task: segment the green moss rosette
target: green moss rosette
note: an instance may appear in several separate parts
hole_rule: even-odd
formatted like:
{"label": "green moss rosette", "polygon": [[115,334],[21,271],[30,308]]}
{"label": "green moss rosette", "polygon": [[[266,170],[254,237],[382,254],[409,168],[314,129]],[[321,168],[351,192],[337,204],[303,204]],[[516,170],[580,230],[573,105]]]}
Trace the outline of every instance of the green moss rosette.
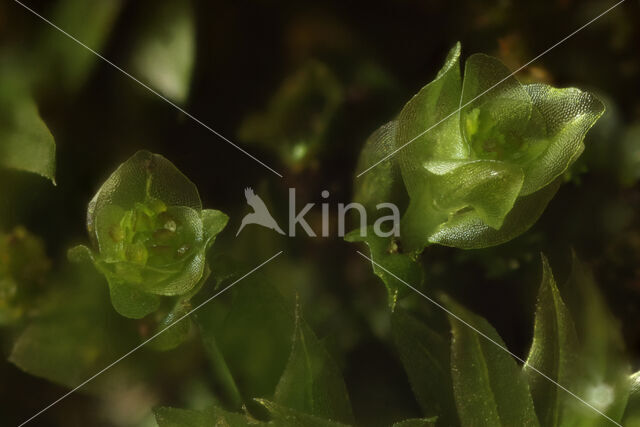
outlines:
{"label": "green moss rosette", "polygon": [[183,296],[194,292],[205,275],[206,253],[217,235],[227,223],[228,217],[220,211],[203,209],[196,186],[170,162],[162,156],[145,151],[139,151],[116,170],[105,182],[89,204],[87,218],[87,227],[94,250],[81,246],[69,251],[72,258],[89,255],[97,268],[108,280],[113,307],[125,317],[140,318],[158,309],[162,296]]}
{"label": "green moss rosette", "polygon": [[474,54],[467,59],[462,77],[459,64],[461,47],[459,43],[450,51],[443,67],[434,80],[423,88],[405,105],[396,119],[375,132],[367,142],[360,158],[360,170],[364,170],[392,153],[396,153],[356,180],[356,200],[369,206],[398,199],[399,189],[403,189],[409,199],[402,219],[400,240],[404,251],[417,254],[426,246],[434,243],[468,249],[492,246],[511,240],[531,227],[540,216],[560,185],[561,177],[580,155],[584,148],[583,140],[587,132],[604,112],[604,105],[593,95],[575,88],[558,89],[545,84],[521,84],[499,60],[483,54]]}

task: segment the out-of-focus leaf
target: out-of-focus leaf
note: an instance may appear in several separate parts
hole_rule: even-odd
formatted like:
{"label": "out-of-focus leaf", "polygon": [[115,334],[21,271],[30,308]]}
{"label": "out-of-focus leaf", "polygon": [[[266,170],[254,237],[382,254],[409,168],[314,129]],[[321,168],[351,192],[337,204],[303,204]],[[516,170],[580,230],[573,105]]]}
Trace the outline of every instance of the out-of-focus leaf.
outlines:
{"label": "out-of-focus leaf", "polygon": [[533,342],[525,365],[523,369],[527,376],[538,416],[543,426],[554,426],[563,425],[563,411],[567,401],[575,399],[548,379],[528,367],[530,366],[543,373],[552,380],[571,390],[574,389],[575,383],[577,362],[580,349],[573,321],[556,285],[547,258],[542,256],[543,275],[538,297],[535,321]]}
{"label": "out-of-focus leaf", "polygon": [[627,129],[624,134],[620,143],[620,151],[618,175],[622,184],[626,186],[632,186],[640,177],[640,124],[635,124]]}
{"label": "out-of-focus leaf", "polygon": [[630,391],[622,423],[624,426],[633,427],[640,426],[640,372],[637,372],[631,376],[629,380],[631,384],[630,387]]}
{"label": "out-of-focus leaf", "polygon": [[[569,281],[566,287],[565,300],[572,313],[581,347],[574,370],[580,373],[576,381],[574,392],[590,404],[614,420],[621,420],[624,412],[628,396],[630,368],[626,353],[620,325],[606,305],[590,271],[574,256],[573,267]],[[610,422],[591,408],[574,399],[566,403],[567,418],[573,421],[573,425],[586,426],[597,426],[610,424]]]}
{"label": "out-of-focus leaf", "polygon": [[[421,287],[423,280],[423,271],[420,265],[409,257],[398,252],[399,248],[393,238],[380,237],[369,226],[365,237],[361,236],[359,228],[350,232],[345,236],[345,240],[349,242],[365,242],[370,250],[370,256],[373,261],[381,265],[386,269],[399,277],[407,283],[415,287]],[[407,290],[407,287],[376,264],[372,264],[373,269],[375,274],[381,278],[387,289],[389,306],[393,310],[400,295]]]}
{"label": "out-of-focus leaf", "polygon": [[[56,148],[53,136],[39,114],[38,109],[34,101],[27,91],[0,88],[0,167],[15,169],[38,174],[50,180],[55,184],[55,173],[56,165],[55,160]],[[3,81],[2,85],[14,85],[12,73],[0,72],[0,77]]]}
{"label": "out-of-focus leaf", "polygon": [[296,322],[291,353],[286,367],[277,385],[274,396],[274,402],[279,405],[306,414],[324,419],[350,423],[354,421],[347,390],[339,368],[326,351],[321,343],[301,317],[300,308],[296,308]]}
{"label": "out-of-focus leaf", "polygon": [[23,227],[19,226],[9,233],[0,233],[0,326],[11,324],[19,320],[43,289],[52,263],[46,254],[43,241],[29,232]]}
{"label": "out-of-focus leaf", "polygon": [[211,407],[202,411],[164,407],[160,407],[153,410],[158,427],[210,427],[214,426],[225,427],[244,427],[250,425],[267,425],[244,414],[231,412],[215,407]]}
{"label": "out-of-focus leaf", "polygon": [[[197,313],[198,323],[205,339],[214,339],[242,395],[246,398],[268,396],[272,394],[287,363],[294,326],[294,309],[273,286],[258,275],[253,275],[246,278],[233,289],[236,291],[229,311],[225,312],[214,302],[205,306]],[[225,370],[223,366],[215,368]]]}
{"label": "out-of-focus leaf", "polygon": [[265,111],[251,115],[242,123],[238,133],[239,140],[259,145],[278,153],[282,161],[290,167],[297,170],[303,168],[314,160],[324,144],[331,124],[343,100],[343,88],[328,67],[318,61],[309,61],[302,66],[292,75],[288,77],[270,101]]}
{"label": "out-of-focus leaf", "polygon": [[[42,74],[40,78],[58,85],[62,85],[65,90],[74,91],[83,85],[92,69],[100,59],[64,35],[47,26],[44,30],[36,50],[38,54],[35,59]],[[55,6],[51,16],[52,22],[95,51],[100,52],[106,44],[122,5],[122,0],[95,0],[88,2],[81,0],[61,0],[55,2]]]}
{"label": "out-of-focus leaf", "polygon": [[273,421],[270,424],[280,427],[296,427],[300,426],[311,427],[344,427],[348,426],[345,424],[329,420],[298,411],[278,404],[274,402],[264,399],[257,399],[255,400],[267,409]]}
{"label": "out-of-focus leaf", "polygon": [[395,344],[417,400],[425,415],[432,417],[437,416],[440,425],[456,425],[457,419],[452,389],[450,362],[450,353],[448,340],[424,324],[398,308],[392,315],[391,324]]}
{"label": "out-of-focus leaf", "polygon": [[[74,387],[132,348],[138,340],[137,336],[113,311],[108,303],[109,299],[102,287],[96,287],[97,276],[94,270],[87,267],[76,267],[51,283],[51,294],[40,303],[37,312],[37,316],[20,335],[12,348],[9,360],[21,369],[33,375],[70,387]],[[89,390],[98,390],[109,382],[109,375],[87,384]],[[127,362],[123,361],[116,369],[126,369]]]}
{"label": "out-of-focus leaf", "polygon": [[170,0],[158,4],[149,10],[150,14],[144,15],[147,19],[145,27],[133,53],[133,62],[134,68],[140,77],[166,97],[178,103],[184,103],[188,98],[195,56],[195,27],[192,6],[190,1]]}
{"label": "out-of-focus leaf", "polygon": [[[211,328],[200,325],[200,329],[202,338],[202,342],[206,352],[214,379],[220,386],[222,397],[228,407],[235,410],[239,410],[242,406],[243,400],[234,378],[219,348],[215,338],[211,332]],[[202,318],[197,317],[198,321],[202,321]]]}
{"label": "out-of-focus leaf", "polygon": [[[451,366],[454,394],[460,420],[463,426],[539,426],[526,377],[511,355],[498,346],[507,347],[495,330],[485,319],[470,312],[451,300],[447,300],[446,304],[451,311],[468,324],[464,323],[450,315],[453,338],[451,354]],[[471,325],[489,338],[492,342],[468,326]]]}
{"label": "out-of-focus leaf", "polygon": [[430,418],[410,419],[394,423],[392,427],[435,427],[437,424],[438,417],[434,417]]}

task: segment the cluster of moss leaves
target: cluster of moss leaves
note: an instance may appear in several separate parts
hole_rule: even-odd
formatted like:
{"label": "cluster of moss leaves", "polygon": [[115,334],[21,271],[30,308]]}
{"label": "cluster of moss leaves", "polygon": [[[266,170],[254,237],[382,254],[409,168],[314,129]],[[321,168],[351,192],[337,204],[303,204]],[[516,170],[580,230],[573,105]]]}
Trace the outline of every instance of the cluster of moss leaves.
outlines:
{"label": "cluster of moss leaves", "polygon": [[[450,335],[397,307],[404,282],[420,285],[424,272],[412,259],[427,245],[436,243],[469,249],[495,245],[519,236],[535,222],[560,185],[561,177],[582,152],[584,135],[604,111],[601,102],[586,92],[537,84],[521,85],[498,60],[478,54],[467,59],[463,80],[459,70],[460,45],[453,47],[439,75],[407,104],[396,119],[374,132],[361,155],[359,172],[401,148],[397,160],[385,161],[356,184],[356,199],[369,207],[390,199],[406,205],[401,240],[349,234],[348,241],[366,241],[377,264],[373,269],[389,289],[393,339],[424,417],[395,423],[399,427],[442,425],[601,425],[609,419],[629,425],[640,424],[640,375],[630,373],[619,328],[600,297],[589,273],[576,261],[572,278],[560,293],[545,259],[530,353],[521,367],[494,328],[484,319],[444,296],[441,302],[449,309]],[[87,225],[93,247],[74,250],[73,257],[90,259],[107,281],[109,291],[78,285],[95,281],[95,272],[81,266],[65,271],[52,282],[58,289],[42,298],[13,346],[9,360],[27,372],[72,387],[129,349],[140,337],[130,322],[114,314],[109,299],[118,313],[135,320],[154,313],[152,325],[160,331],[187,313],[210,276],[206,253],[228,219],[222,212],[203,209],[196,187],[165,158],[142,151],[121,166],[99,190],[89,208]],[[259,425],[306,426],[336,426],[356,423],[339,365],[304,320],[299,302],[290,303],[260,277],[237,293],[228,313],[205,309],[195,319],[219,391],[215,404],[206,410],[156,408],[155,415],[159,426]],[[291,167],[308,161],[327,140],[328,128],[342,101],[342,89],[325,66],[312,62],[275,96],[266,114],[251,116],[239,132],[243,140],[277,147],[282,161]],[[0,131],[0,164],[4,167],[34,172],[54,181],[56,144],[38,113],[34,93],[51,76],[33,75],[13,59],[0,78],[13,84],[3,86]],[[162,96],[182,104],[187,99],[194,54],[193,15],[186,3],[172,1],[156,12],[143,38],[134,45],[133,66]],[[0,323],[10,323],[22,315],[21,294],[38,285],[49,266],[40,241],[21,229],[0,237]],[[104,45],[122,2],[105,0],[90,8],[76,0],[64,0],[57,4],[53,20],[93,47]],[[47,58],[69,94],[78,89],[93,65],[93,58],[62,39],[38,45],[38,59]],[[180,344],[189,336],[189,318],[154,341],[156,349],[167,350]],[[635,180],[633,164],[623,170],[624,179]],[[77,8],[85,10],[87,19],[78,27]],[[255,345],[263,352],[258,359],[251,351]],[[221,272],[212,272],[218,288]],[[310,121],[295,120],[298,112]]]}
{"label": "cluster of moss leaves", "polygon": [[[584,151],[584,137],[604,112],[604,105],[593,95],[575,88],[558,89],[545,84],[521,84],[499,60],[483,54],[472,54],[466,61],[463,77],[460,71],[461,46],[458,42],[450,51],[435,79],[420,90],[403,108],[396,119],[382,126],[366,142],[359,159],[354,198],[372,213],[378,204],[391,201],[405,207],[401,222],[401,237],[383,240],[371,233],[363,237],[351,232],[348,241],[364,240],[370,246],[374,260],[392,271],[411,272],[411,267],[397,269],[398,263],[407,264],[399,254],[415,259],[425,246],[437,244],[465,249],[492,247],[514,239],[529,229],[538,219],[559,188],[563,175]],[[396,282],[381,274],[388,289],[390,306],[394,306],[399,290]]]}
{"label": "cluster of moss leaves", "polygon": [[459,43],[451,50],[436,79],[427,85],[406,104],[396,119],[375,132],[365,145],[358,165],[363,174],[356,179],[356,200],[369,207],[392,200],[401,203],[399,188],[404,189],[409,201],[402,220],[402,245],[405,253],[420,253],[425,246],[436,243],[461,248],[480,248],[500,244],[517,237],[533,225],[558,188],[557,178],[564,173],[584,150],[583,140],[587,132],[604,112],[604,105],[593,95],[574,88],[559,89],[543,84],[521,84],[499,60],[482,54],[475,54],[467,58],[463,80],[459,63],[461,48]]}
{"label": "cluster of moss leaves", "polygon": [[[445,296],[440,301],[448,311],[450,330],[443,330],[437,321],[424,321],[400,307],[392,313],[392,338],[424,418],[406,420],[393,425],[405,426],[590,425],[610,425],[612,421],[626,425],[640,425],[638,374],[631,374],[618,324],[601,297],[590,273],[580,261],[575,259],[571,276],[561,291],[556,284],[547,260],[543,257],[541,282],[538,294],[532,343],[526,360],[511,353],[497,332],[486,320]],[[229,393],[214,405],[202,410],[161,407],[155,410],[156,419],[160,427],[224,425],[340,426],[354,423],[348,394],[338,366],[303,319],[299,304],[294,308],[269,284],[256,279],[236,295],[230,312],[221,319],[218,313],[208,310],[197,317],[215,376]],[[268,362],[257,369],[247,339],[263,340],[262,349],[271,353],[271,368]],[[282,353],[287,331],[293,336],[288,358]],[[281,377],[265,378],[264,372],[273,372],[276,366],[283,366]],[[241,360],[225,360],[225,354],[246,354]],[[247,337],[238,337],[237,331],[256,329]]]}
{"label": "cluster of moss leaves", "polygon": [[393,332],[398,350],[418,401],[426,414],[438,415],[441,425],[461,424],[466,425],[610,425],[612,421],[626,425],[637,425],[637,374],[631,376],[619,325],[603,301],[589,271],[576,258],[571,276],[561,292],[557,287],[547,260],[543,256],[543,278],[539,289],[532,343],[526,360],[509,353],[505,344],[494,328],[484,319],[445,297],[443,302],[449,311],[451,338],[400,309],[393,314]]}

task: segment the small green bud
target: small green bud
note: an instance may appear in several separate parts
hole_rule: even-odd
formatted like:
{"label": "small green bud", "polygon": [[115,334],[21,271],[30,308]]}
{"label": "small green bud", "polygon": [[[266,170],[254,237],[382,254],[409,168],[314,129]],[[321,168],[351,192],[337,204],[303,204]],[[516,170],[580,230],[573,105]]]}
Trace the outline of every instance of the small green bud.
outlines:
{"label": "small green bud", "polygon": [[[175,296],[184,295],[193,290],[202,279],[205,269],[204,254],[215,236],[226,225],[226,216],[217,211],[207,210],[204,216],[197,188],[164,157],[141,151],[125,162],[107,179],[90,204],[87,223],[89,232],[94,235],[97,252],[88,257],[75,257],[85,259],[91,259],[108,280],[111,291],[112,302],[117,311],[127,317],[140,318],[156,310],[160,305],[159,296]],[[174,205],[177,193],[182,205]]]}

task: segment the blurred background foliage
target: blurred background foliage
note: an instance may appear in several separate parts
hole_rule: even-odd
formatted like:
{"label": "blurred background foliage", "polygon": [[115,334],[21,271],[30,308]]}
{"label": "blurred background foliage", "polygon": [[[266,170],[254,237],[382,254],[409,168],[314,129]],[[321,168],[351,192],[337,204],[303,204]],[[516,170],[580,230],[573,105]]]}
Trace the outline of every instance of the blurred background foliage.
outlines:
{"label": "blurred background foliage", "polygon": [[[191,340],[175,350],[162,353],[146,347],[40,417],[41,425],[155,425],[151,408],[161,405],[201,410],[213,403],[234,410],[243,397],[271,397],[290,357],[297,297],[306,321],[343,372],[355,419],[363,425],[382,425],[422,415],[393,344],[386,291],[368,263],[355,253],[357,246],[337,238],[284,237],[265,229],[248,229],[233,237],[246,208],[241,190],[252,185],[279,221],[287,217],[287,187],[296,187],[299,205],[321,201],[320,192],[327,189],[333,206],[350,200],[358,153],[370,133],[398,113],[405,102],[436,74],[448,49],[460,39],[464,56],[478,51],[497,56],[514,70],[613,4],[602,0],[557,0],[540,2],[482,1],[317,2],[246,2],[77,0],[33,1],[29,6],[157,91],[285,175],[280,179],[12,1],[0,4],[0,148],[11,147],[11,141],[35,141],[46,148],[35,157],[19,145],[20,156],[0,169],[0,327],[4,354],[11,361],[0,364],[1,424],[18,424],[151,334],[148,322],[123,319],[112,310],[105,281],[90,268],[68,265],[65,250],[86,240],[85,217],[87,202],[115,167],[141,148],[165,155],[197,185],[205,207],[221,210],[232,218],[209,255],[213,272],[201,300],[280,250],[286,254],[208,305],[196,317],[205,338],[210,327],[215,340]],[[520,81],[579,87],[595,92],[606,104],[608,110],[587,137],[585,152],[537,224],[529,232],[507,244],[492,249],[465,251],[433,246],[423,253],[424,287],[430,293],[444,292],[488,319],[511,350],[524,358],[532,338],[535,301],[541,276],[539,252],[547,253],[559,284],[570,276],[572,248],[593,271],[602,293],[620,323],[634,372],[640,367],[640,215],[640,55],[639,4],[629,0],[518,74]],[[425,319],[437,318],[434,307],[407,292],[400,306]],[[56,168],[31,170],[58,183],[24,172],[26,160],[49,158],[55,138]],[[321,228],[319,208],[306,216],[314,229]]]}

